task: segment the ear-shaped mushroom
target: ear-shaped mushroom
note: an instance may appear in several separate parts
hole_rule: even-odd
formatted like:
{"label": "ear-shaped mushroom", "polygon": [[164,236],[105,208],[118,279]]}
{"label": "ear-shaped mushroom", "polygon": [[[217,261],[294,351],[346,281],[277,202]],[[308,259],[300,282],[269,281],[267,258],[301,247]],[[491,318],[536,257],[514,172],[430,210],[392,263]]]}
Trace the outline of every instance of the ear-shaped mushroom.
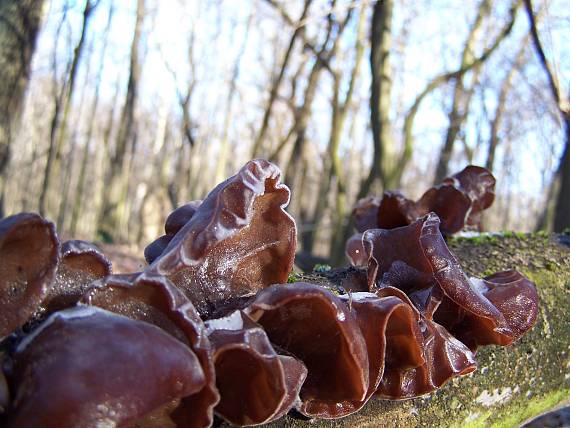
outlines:
{"label": "ear-shaped mushroom", "polygon": [[161,236],[149,244],[144,250],[144,255],[145,259],[149,264],[159,257],[177,232],[190,220],[195,213],[202,202],[201,200],[196,200],[179,207],[170,213],[165,222],[165,235]]}
{"label": "ear-shaped mushroom", "polygon": [[363,232],[368,229],[377,228],[378,214],[380,203],[380,198],[372,196],[358,200],[354,207],[352,213],[354,220],[355,226],[358,232]]}
{"label": "ear-shaped mushroom", "polygon": [[261,289],[271,284],[285,282],[293,264],[296,241],[295,221],[283,210],[289,201],[289,189],[280,182],[280,171],[275,165],[264,160],[255,160],[249,162],[234,176],[219,185],[210,193],[187,223],[178,232],[161,255],[149,266],[148,271],[165,275],[187,295],[202,315],[209,313],[218,303],[228,299],[254,294]]}
{"label": "ear-shaped mushroom", "polygon": [[376,228],[390,229],[408,225],[423,214],[419,212],[414,202],[404,197],[402,193],[398,191],[385,191],[379,205],[375,229]]}
{"label": "ear-shaped mushroom", "polygon": [[[474,349],[477,344],[510,344],[530,328],[536,320],[538,300],[534,284],[517,273],[499,273],[485,281],[469,281],[455,256],[450,252],[439,229],[439,218],[433,212],[409,226],[390,230],[370,230],[364,233],[363,242],[370,256],[368,274],[370,287],[394,286],[406,292],[426,316],[434,319],[465,340]],[[441,301],[445,310],[437,310]],[[459,332],[457,325],[464,321]]]}
{"label": "ear-shaped mushroom", "polygon": [[222,399],[216,408],[216,413],[232,424],[239,426],[248,426],[262,424],[278,419],[290,410],[298,398],[300,389],[307,375],[307,370],[303,364],[294,357],[277,354],[262,328],[241,311],[236,311],[226,317],[207,321],[206,325],[214,350],[214,358],[216,370],[216,383]]}
{"label": "ear-shaped mushroom", "polygon": [[196,200],[188,203],[179,207],[170,213],[165,222],[165,233],[168,235],[175,235],[193,216],[196,212],[199,207],[202,203],[202,200]]}
{"label": "ear-shaped mushroom", "polygon": [[369,386],[369,368],[366,344],[357,322],[344,303],[332,293],[318,286],[305,283],[295,283],[284,285],[275,285],[260,291],[245,311],[252,319],[262,325],[271,341],[304,362],[308,370],[308,375],[300,394],[302,402],[298,408],[301,413],[310,417],[333,418],[349,413],[343,406],[345,402],[359,402],[366,399]]}
{"label": "ear-shaped mushroom", "polygon": [[385,364],[396,363],[399,368],[416,367],[424,363],[421,346],[423,339],[418,325],[419,316],[409,303],[394,296],[380,297],[373,293],[365,292],[359,292],[341,296],[340,297],[347,305],[357,321],[366,343],[369,368],[368,390],[363,400],[356,401],[330,402],[315,403],[313,409],[319,407],[318,415],[327,415],[344,416],[358,411],[372,396],[379,386],[384,373]]}
{"label": "ear-shaped mushroom", "polygon": [[508,329],[504,330],[498,330],[491,321],[475,313],[463,311],[463,307],[448,299],[443,300],[441,310],[435,312],[434,319],[444,325],[455,336],[473,350],[482,345],[494,344],[503,345],[509,345],[518,339],[535,324],[538,314],[538,295],[534,284],[520,273],[514,270],[498,272],[483,279],[475,278],[470,278],[470,284],[490,302],[495,306],[505,319]]}
{"label": "ear-shaped mushroom", "polygon": [[[409,351],[415,346],[408,335],[396,335],[397,340],[388,343],[386,349],[386,365],[381,383],[376,391],[376,395],[382,398],[396,399],[411,398],[426,394],[437,389],[451,379],[473,372],[476,368],[476,362],[473,354],[468,347],[454,337],[441,326],[415,309],[413,304],[401,290],[390,287],[385,287],[377,291],[378,296],[396,296],[401,300],[407,302],[409,308],[416,313],[415,318],[423,337],[418,343],[422,354],[418,355],[417,350]],[[407,339],[407,348],[401,346],[403,337]],[[402,324],[394,324],[394,328],[399,329]]]}
{"label": "ear-shaped mushroom", "polygon": [[75,304],[81,297],[93,281],[103,278],[111,273],[111,263],[95,245],[89,242],[77,240],[71,240],[63,243],[60,250],[60,261],[57,270],[56,276],[50,288],[50,292],[44,301],[43,305],[49,313],[69,307]]}
{"label": "ear-shaped mushroom", "polygon": [[215,377],[211,347],[203,323],[193,306],[183,294],[164,277],[148,273],[111,275],[94,284],[84,297],[83,303],[95,306],[138,320],[156,325],[189,347],[196,355],[205,377],[205,382],[202,388],[190,396],[184,398],[179,406],[172,412],[172,417],[180,426],[191,427],[209,427],[213,419],[213,409],[219,400],[219,395],[215,387]]}
{"label": "ear-shaped mushroom", "polygon": [[[14,363],[9,379],[14,391],[14,398],[5,416],[5,426],[9,428],[23,427],[64,428],[95,426],[131,426],[151,414],[156,418],[156,412],[176,405],[180,400],[197,392],[204,386],[206,380],[197,358],[190,348],[155,326],[91,307],[81,306],[55,313],[18,346],[14,355]],[[168,426],[173,424],[165,412],[160,412],[166,418],[161,426]]]}
{"label": "ear-shaped mushroom", "polygon": [[441,219],[441,232],[447,235],[460,231],[466,224],[479,226],[482,211],[490,206],[494,199],[495,178],[487,169],[473,165],[469,165],[461,171],[444,179],[442,183],[427,190],[417,202],[407,199],[398,191],[386,191],[381,199],[370,197],[358,201],[353,211],[353,216],[357,230],[361,232],[376,228],[389,229],[406,226],[415,220],[431,212],[435,212]]}
{"label": "ear-shaped mushroom", "polygon": [[463,191],[468,196],[471,201],[471,208],[467,220],[467,224],[478,225],[481,212],[491,206],[495,197],[494,188],[497,181],[490,171],[484,168],[473,165],[469,165],[461,171],[443,180],[442,184],[450,184]]}
{"label": "ear-shaped mushroom", "polygon": [[54,277],[58,261],[59,243],[53,224],[36,214],[30,213],[22,213],[0,220],[0,340],[25,323],[39,308]]}

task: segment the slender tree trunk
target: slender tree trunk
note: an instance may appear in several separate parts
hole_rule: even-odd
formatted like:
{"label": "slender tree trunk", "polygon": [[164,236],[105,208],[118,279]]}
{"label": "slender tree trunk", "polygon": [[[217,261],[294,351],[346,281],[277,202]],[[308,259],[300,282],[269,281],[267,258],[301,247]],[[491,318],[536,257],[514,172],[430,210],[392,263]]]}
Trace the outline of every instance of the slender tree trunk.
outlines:
{"label": "slender tree trunk", "polygon": [[305,21],[312,0],[305,0],[303,10],[301,16],[298,20],[284,56],[282,60],[280,69],[278,74],[275,78],[272,83],[268,100],[265,108],[261,126],[253,145],[251,158],[255,158],[262,152],[263,146],[263,142],[265,138],[271,116],[273,106],[277,98],[278,92],[289,62],[290,57],[295,45],[296,41],[300,34],[304,31]]}
{"label": "slender tree trunk", "polygon": [[89,124],[83,149],[79,174],[73,204],[70,231],[71,236],[75,236],[79,219],[81,215],[83,196],[85,189],[85,183],[89,161],[89,156],[91,149],[91,143],[95,126],[97,110],[99,103],[100,90],[101,82],[108,42],[108,36],[114,13],[114,4],[110,3],[107,22],[104,32],[103,39],[103,44],[100,58],[99,65],[95,79],[95,85],[93,97],[89,113]]}
{"label": "slender tree trunk", "polygon": [[560,84],[557,77],[546,56],[539,37],[538,30],[531,0],[524,0],[527,15],[529,23],[531,36],[536,53],[547,78],[550,91],[560,113],[561,117],[565,148],[561,158],[553,184],[558,180],[560,181],[558,192],[556,196],[556,206],[554,216],[554,232],[561,232],[570,227],[570,92],[567,97],[561,90]]}
{"label": "slender tree trunk", "polygon": [[98,2],[87,0],[85,4],[81,34],[78,42],[74,50],[73,58],[68,75],[62,87],[61,98],[55,100],[54,115],[51,123],[50,138],[50,147],[45,168],[39,207],[40,213],[45,214],[46,210],[46,201],[54,175],[60,173],[60,162],[64,141],[67,137],[67,124],[74,93],[76,78],[85,43],[86,36],[90,18]]}
{"label": "slender tree trunk", "polygon": [[563,126],[565,131],[565,147],[558,169],[558,173],[560,180],[560,185],[556,201],[556,207],[554,217],[554,232],[562,232],[570,227],[570,111],[564,117],[564,122]]}
{"label": "slender tree trunk", "polygon": [[44,0],[1,0],[0,5],[0,79],[1,83],[0,88],[0,219],[4,216],[5,171],[10,160],[11,150],[11,143],[16,134],[22,110],[24,97],[29,81],[31,61],[35,49],[37,36],[41,21]]}
{"label": "slender tree trunk", "polygon": [[370,101],[370,113],[373,142],[373,159],[370,173],[360,186],[358,198],[366,196],[375,182],[379,181],[386,187],[386,178],[385,169],[387,152],[393,144],[391,133],[389,115],[392,84],[392,70],[390,64],[390,57],[392,41],[392,30],[393,0],[379,0],[374,5],[372,20],[370,62],[372,79]]}
{"label": "slender tree trunk", "polygon": [[[454,71],[444,73],[432,79],[418,95],[405,115],[403,130],[404,149],[396,171],[401,175],[394,181],[398,182],[405,167],[411,158],[414,144],[413,125],[421,104],[431,93],[444,84],[461,78],[468,72],[480,66],[485,63],[512,31],[521,0],[514,0],[511,4],[509,13],[510,17],[496,37],[494,41],[481,55],[465,65]],[[361,197],[367,196],[364,193]]]}
{"label": "slender tree trunk", "polygon": [[121,115],[114,154],[111,156],[109,170],[103,195],[101,215],[99,219],[98,232],[103,239],[110,240],[124,237],[127,231],[117,230],[121,223],[120,208],[125,194],[124,189],[125,185],[124,180],[125,161],[128,146],[134,136],[135,109],[138,96],[138,89],[141,71],[140,50],[143,23],[145,12],[145,0],[137,0],[137,13],[130,55],[130,70],[125,101]]}

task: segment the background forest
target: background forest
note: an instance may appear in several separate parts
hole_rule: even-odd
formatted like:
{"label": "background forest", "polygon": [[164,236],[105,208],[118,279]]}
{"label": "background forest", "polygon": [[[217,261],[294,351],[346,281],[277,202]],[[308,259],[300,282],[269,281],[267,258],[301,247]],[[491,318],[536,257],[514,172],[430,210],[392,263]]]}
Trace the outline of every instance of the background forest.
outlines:
{"label": "background forest", "polygon": [[172,209],[188,201],[203,198],[217,183],[236,172],[250,158],[263,157],[278,163],[293,194],[289,210],[297,221],[301,249],[323,257],[341,252],[350,227],[349,216],[356,199],[390,189],[400,189],[413,198],[470,162],[488,167],[497,178],[497,199],[483,220],[487,231],[570,228],[570,8],[565,0],[418,0],[351,1],[347,0],[123,0],[23,0],[0,2],[0,186],[3,214],[34,210],[55,221],[63,236],[144,246],[162,233],[163,220]]}

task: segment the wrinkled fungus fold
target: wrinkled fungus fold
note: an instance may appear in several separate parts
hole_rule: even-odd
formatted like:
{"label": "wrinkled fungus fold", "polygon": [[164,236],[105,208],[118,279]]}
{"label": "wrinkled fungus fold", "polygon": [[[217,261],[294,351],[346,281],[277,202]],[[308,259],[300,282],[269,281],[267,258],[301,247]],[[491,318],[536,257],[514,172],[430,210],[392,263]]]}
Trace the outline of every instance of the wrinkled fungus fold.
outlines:
{"label": "wrinkled fungus fold", "polygon": [[38,311],[42,302],[48,293],[55,274],[59,258],[59,243],[54,224],[33,213],[21,213],[0,220],[0,340],[22,325]]}
{"label": "wrinkled fungus fold", "polygon": [[253,294],[271,284],[285,282],[293,264],[296,241],[296,228],[294,220],[284,210],[289,201],[290,193],[288,188],[280,182],[281,171],[273,164],[264,160],[255,160],[249,162],[234,176],[220,184],[206,197],[183,227],[178,231],[158,258],[154,260],[147,270],[166,276],[188,296],[202,316],[207,314],[225,300]]}
{"label": "wrinkled fungus fold", "polygon": [[238,426],[249,426],[262,424],[278,419],[290,410],[298,398],[300,389],[307,375],[307,369],[301,361],[289,355],[281,355],[276,352],[262,327],[240,311],[236,311],[226,317],[205,322],[213,346],[216,371],[216,383],[221,395],[221,400],[215,411],[227,421]]}
{"label": "wrinkled fungus fold", "polygon": [[190,348],[197,356],[206,381],[203,387],[190,396],[183,398],[181,404],[172,413],[172,417],[180,426],[200,428],[210,426],[213,420],[213,409],[220,399],[215,386],[215,373],[212,358],[212,351],[203,323],[191,302],[165,277],[148,273],[136,273],[134,274],[111,275],[95,283],[83,298],[83,303],[99,307],[109,311],[157,326]]}
{"label": "wrinkled fungus fold", "polygon": [[342,416],[349,413],[343,406],[344,402],[363,401],[367,396],[369,384],[369,368],[366,344],[356,320],[342,300],[330,292],[316,285],[305,283],[295,283],[284,285],[275,285],[260,291],[245,311],[252,319],[262,325],[271,341],[302,361],[307,367],[308,373],[300,395],[302,403],[297,407],[301,413],[310,417],[331,418]]}
{"label": "wrinkled fungus fold", "polygon": [[63,243],[60,250],[60,259],[55,278],[50,288],[49,294],[44,301],[43,305],[49,313],[69,307],[73,305],[80,299],[91,283],[108,275],[111,273],[111,263],[103,254],[100,249],[90,242],[78,240],[71,240]]}
{"label": "wrinkled fungus fold", "polygon": [[[4,426],[9,428],[24,427],[61,428],[85,426],[129,426],[143,420],[154,411],[193,394],[202,388],[206,381],[197,357],[187,346],[155,326],[92,307],[80,306],[53,314],[15,349],[13,366],[8,374],[9,382],[13,386],[14,398],[2,420]],[[173,426],[166,413],[162,426]]]}
{"label": "wrinkled fungus fold", "polygon": [[368,267],[369,288],[391,286],[403,290],[423,313],[441,324],[472,349],[480,345],[492,344],[509,345],[532,327],[536,321],[538,308],[538,297],[534,284],[516,271],[499,272],[484,279],[468,278],[463,271],[459,262],[449,249],[439,229],[440,220],[436,214],[431,213],[408,226],[390,230],[374,229],[365,232],[362,239],[369,258]]}
{"label": "wrinkled fungus fold", "polygon": [[494,200],[495,179],[489,170],[473,165],[469,165],[461,171],[445,179],[439,184],[429,189],[415,202],[407,198],[400,191],[385,191],[382,198],[368,197],[358,201],[353,210],[353,216],[356,229],[361,233],[369,229],[391,229],[408,225],[417,219],[431,212],[435,212],[441,219],[441,230],[443,234],[448,235],[458,232],[468,225],[480,228],[481,217],[482,211],[490,207]]}

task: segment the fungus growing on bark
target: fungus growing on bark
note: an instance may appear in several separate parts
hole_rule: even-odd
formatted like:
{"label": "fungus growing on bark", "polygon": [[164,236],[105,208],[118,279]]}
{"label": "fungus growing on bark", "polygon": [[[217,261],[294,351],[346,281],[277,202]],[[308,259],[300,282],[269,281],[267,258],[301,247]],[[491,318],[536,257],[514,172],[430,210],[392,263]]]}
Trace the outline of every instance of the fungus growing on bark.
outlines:
{"label": "fungus growing on bark", "polygon": [[440,221],[436,214],[431,213],[408,226],[390,230],[374,229],[365,232],[362,239],[363,245],[369,257],[368,266],[369,289],[392,286],[404,291],[419,310],[442,325],[471,348],[487,344],[509,345],[533,326],[536,321],[538,308],[538,297],[534,284],[516,271],[499,272],[483,280],[476,278],[468,279],[458,261],[448,248],[439,228]]}
{"label": "fungus growing on bark", "polygon": [[159,257],[177,232],[191,219],[202,202],[201,200],[195,200],[179,207],[170,213],[165,222],[165,235],[161,236],[147,246],[144,250],[144,257],[149,264]]}
{"label": "fungus growing on bark", "polygon": [[56,234],[54,225],[36,214],[28,213],[22,213],[0,220],[0,340],[22,325],[37,312],[48,292],[56,271],[59,257],[59,241]]}
{"label": "fungus growing on bark", "polygon": [[159,327],[189,347],[197,357],[205,377],[205,382],[202,388],[190,396],[184,398],[172,413],[172,419],[181,426],[198,428],[211,426],[213,418],[213,409],[220,398],[215,386],[215,377],[211,347],[202,321],[191,303],[166,277],[146,273],[111,275],[93,285],[83,299],[83,303],[101,308],[136,320],[143,321]]}
{"label": "fungus growing on bark", "polygon": [[295,222],[284,210],[289,200],[289,189],[280,182],[280,169],[265,160],[248,162],[237,174],[216,187],[203,202],[195,201],[178,208],[166,219],[165,234],[144,249],[150,264],[142,273],[110,275],[110,264],[93,245],[70,240],[60,247],[52,224],[33,214],[22,214],[0,221],[0,339],[17,329],[43,307],[50,311],[72,306],[83,293],[77,306],[53,314],[22,340],[21,331],[3,342],[0,382],[0,424],[9,427],[93,426],[182,427],[200,428],[212,426],[214,412],[234,425],[249,426],[276,420],[293,408],[307,417],[333,419],[356,412],[373,396],[392,399],[412,398],[433,391],[452,378],[475,371],[474,349],[485,344],[509,345],[532,327],[537,317],[538,297],[533,283],[516,271],[500,272],[482,279],[467,277],[440,232],[451,233],[466,224],[478,224],[481,212],[493,202],[494,177],[483,168],[469,167],[426,192],[418,202],[411,202],[398,192],[386,192],[383,199],[367,198],[355,207],[355,223],[361,232],[346,243],[350,262],[367,270],[349,268],[337,290],[350,290],[341,297],[318,285],[303,283],[285,284],[293,263],[296,235]]}
{"label": "fungus growing on bark", "polygon": [[[245,311],[252,319],[262,325],[271,341],[303,361],[308,371],[307,378],[301,390],[300,397],[302,402],[297,409],[306,416],[324,418],[331,418],[343,416],[351,412],[353,407],[351,403],[365,400],[369,387],[369,365],[366,343],[361,333],[357,322],[343,301],[330,292],[316,285],[304,283],[296,283],[285,285],[275,285],[260,291]],[[349,405],[350,409],[345,409],[345,404]]]}
{"label": "fungus growing on bark", "polygon": [[157,327],[147,323],[134,320],[93,307],[80,306],[53,314],[39,327],[19,344],[13,356],[13,366],[7,375],[15,397],[3,418],[3,425],[10,428],[23,427],[55,427],[60,428],[85,426],[130,426],[150,416],[155,418],[160,415],[161,426],[174,426],[167,411],[176,406],[180,400],[197,392],[204,386],[206,380],[196,355],[185,345]]}
{"label": "fungus growing on bark", "polygon": [[55,278],[50,288],[48,295],[42,305],[49,313],[69,307],[75,304],[85,292],[91,283],[98,279],[105,277],[111,273],[111,263],[103,254],[98,247],[89,242],[78,240],[71,240],[63,243],[60,250],[60,258]]}
{"label": "fungus growing on bark", "polygon": [[221,400],[216,409],[217,414],[234,425],[247,426],[263,424],[280,418],[292,408],[299,395],[299,391],[307,375],[307,370],[303,363],[290,355],[279,355],[272,346],[264,330],[241,311],[236,311],[226,317],[205,322],[213,347],[216,372],[216,384],[220,392]]}
{"label": "fungus growing on bark", "polygon": [[166,276],[187,295],[202,315],[209,314],[219,302],[246,295],[251,295],[271,284],[285,282],[293,264],[296,241],[296,222],[283,210],[289,201],[290,193],[288,188],[280,182],[280,169],[273,164],[264,160],[255,160],[249,162],[234,176],[220,184],[207,196],[184,226],[178,231],[158,258],[154,260],[146,270]]}
{"label": "fungus growing on bark", "polygon": [[370,197],[358,201],[353,210],[353,216],[356,229],[360,232],[374,228],[389,229],[405,226],[430,212],[435,212],[441,219],[441,230],[443,234],[448,235],[458,232],[467,225],[480,227],[481,213],[492,204],[494,197],[495,178],[487,169],[473,165],[469,165],[461,171],[444,179],[442,183],[427,190],[418,201],[414,202],[397,191],[385,191],[382,198]]}

